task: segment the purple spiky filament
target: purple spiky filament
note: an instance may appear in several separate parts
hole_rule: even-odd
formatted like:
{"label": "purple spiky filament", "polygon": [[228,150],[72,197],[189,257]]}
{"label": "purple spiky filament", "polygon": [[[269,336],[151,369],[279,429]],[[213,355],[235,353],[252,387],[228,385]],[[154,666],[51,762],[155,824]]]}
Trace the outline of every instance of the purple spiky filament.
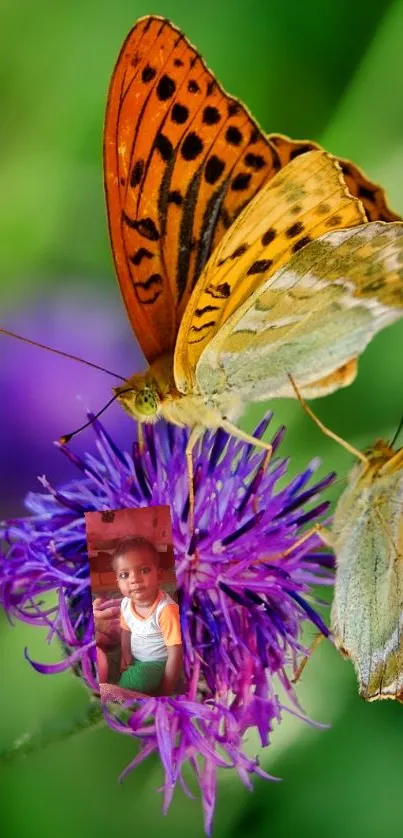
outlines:
{"label": "purple spiky filament", "polygon": [[[85,511],[170,504],[185,656],[186,694],[173,698],[143,699],[123,722],[117,710],[106,709],[107,720],[112,727],[142,740],[140,753],[126,771],[155,750],[159,753],[165,773],[165,809],[178,780],[183,785],[182,766],[189,761],[201,786],[206,832],[210,831],[214,808],[217,767],[235,767],[244,783],[249,786],[251,773],[266,774],[243,752],[243,738],[248,729],[257,727],[262,746],[267,746],[274,721],[278,723],[283,708],[275,690],[280,682],[292,702],[297,704],[290,678],[298,656],[306,651],[300,643],[301,625],[308,618],[323,634],[328,632],[313,604],[312,585],[331,585],[333,557],[321,550],[316,534],[290,551],[305,527],[322,518],[329,504],[315,500],[332,479],[332,475],[311,486],[311,479],[318,466],[317,459],[280,490],[277,482],[286,475],[287,461],[276,456],[285,430],[279,429],[273,439],[273,460],[265,470],[262,453],[220,431],[206,433],[194,451],[195,495],[195,532],[189,537],[188,479],[184,451],[189,432],[161,423],[145,428],[145,451],[134,442],[131,456],[121,451],[98,422],[93,422],[99,456],[77,457],[66,445],[60,448],[82,475],[59,490],[42,478],[43,493],[31,493],[25,502],[31,517],[6,522],[0,532],[5,546],[0,568],[0,596],[8,615],[38,626],[48,626],[50,639],[57,636],[66,654],[57,665],[30,661],[37,671],[50,674],[72,667],[92,690],[97,692],[94,633],[84,521]],[[49,592],[57,592],[56,605],[44,605],[42,596]],[[272,418],[269,413],[254,433],[262,437]],[[197,691],[201,682],[204,687],[203,699]]]}

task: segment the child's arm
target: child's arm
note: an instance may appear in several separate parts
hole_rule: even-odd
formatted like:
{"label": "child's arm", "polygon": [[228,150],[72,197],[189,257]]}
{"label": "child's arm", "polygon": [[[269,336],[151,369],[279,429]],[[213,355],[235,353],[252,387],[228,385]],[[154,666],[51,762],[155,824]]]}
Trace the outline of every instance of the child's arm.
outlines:
{"label": "child's arm", "polygon": [[168,656],[163,680],[158,694],[167,696],[172,695],[172,693],[179,677],[182,665],[182,644],[175,644],[167,647]]}
{"label": "child's arm", "polygon": [[121,633],[121,672],[125,671],[131,663],[132,659],[131,648],[131,632],[128,630],[122,628]]}
{"label": "child's arm", "polygon": [[121,601],[117,599],[104,599],[98,596],[93,602],[93,610],[95,629],[95,635],[96,643],[103,648],[108,648],[120,642],[120,619]]}

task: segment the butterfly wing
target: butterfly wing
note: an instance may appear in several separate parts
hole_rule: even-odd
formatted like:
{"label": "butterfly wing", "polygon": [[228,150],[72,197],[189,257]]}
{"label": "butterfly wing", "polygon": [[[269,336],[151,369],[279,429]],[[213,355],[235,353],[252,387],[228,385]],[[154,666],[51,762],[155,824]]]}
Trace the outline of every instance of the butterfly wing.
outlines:
{"label": "butterfly wing", "polygon": [[337,646],[353,661],[359,683],[360,695],[368,701],[386,697],[402,700],[403,686],[403,532],[402,527],[403,505],[403,466],[393,474],[366,486],[350,485],[339,499],[335,514],[333,528],[335,543],[337,567],[335,590],[332,608],[332,628]]}
{"label": "butterfly wing", "polygon": [[[375,221],[380,220],[386,222],[396,220],[401,220],[401,216],[390,209],[387,203],[384,191],[379,185],[372,183],[356,165],[349,161],[340,158],[336,158],[341,167],[347,186],[351,194],[362,201],[368,221]],[[270,133],[269,138],[279,155],[282,168],[296,157],[320,146],[310,141],[301,141],[293,140],[284,135]]]}
{"label": "butterfly wing", "polygon": [[149,363],[162,354],[173,350],[180,321],[193,287],[210,254],[242,209],[281,166],[276,150],[260,130],[243,105],[224,92],[197,52],[171,22],[155,17],[146,17],[137,22],[124,43],[112,77],[107,104],[104,138],[104,174],[110,236],[117,275],[130,321]]}
{"label": "butterfly wing", "polygon": [[265,185],[239,216],[214,252],[200,278],[189,302],[181,324],[175,352],[174,367],[176,384],[182,392],[193,391],[195,383],[195,370],[200,362],[203,367],[211,347],[215,353],[223,338],[232,332],[232,323],[247,309],[257,289],[268,287],[283,265],[287,265],[293,255],[303,251],[309,243],[331,229],[339,227],[347,228],[361,223],[366,218],[361,202],[350,195],[337,162],[322,149],[299,156],[278,173],[275,178]]}
{"label": "butterfly wing", "polygon": [[293,397],[294,392],[287,375],[291,372],[304,394],[309,397],[324,395],[342,385],[338,372],[345,364],[350,382],[351,372],[349,362],[360,355],[374,335],[385,326],[403,316],[403,222],[371,222],[354,228],[327,233],[297,252],[285,266],[262,284],[243,305],[224,324],[204,350],[195,367],[196,387],[204,394],[239,392],[246,399],[258,400],[276,396]]}

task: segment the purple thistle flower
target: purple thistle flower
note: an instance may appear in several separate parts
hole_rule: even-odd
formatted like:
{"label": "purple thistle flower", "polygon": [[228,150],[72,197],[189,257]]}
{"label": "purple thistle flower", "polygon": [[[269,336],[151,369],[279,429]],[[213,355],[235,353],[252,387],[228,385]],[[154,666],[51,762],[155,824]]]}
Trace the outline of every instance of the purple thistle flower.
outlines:
{"label": "purple thistle flower", "polygon": [[[66,654],[59,663],[50,665],[28,659],[38,672],[50,674],[72,667],[93,692],[98,692],[94,632],[84,518],[86,511],[169,504],[171,511],[185,663],[186,693],[177,697],[140,699],[134,709],[110,704],[104,709],[111,728],[141,739],[141,750],[122,776],[153,752],[158,752],[165,772],[164,811],[168,808],[177,781],[189,793],[181,773],[185,763],[190,763],[201,789],[206,832],[210,833],[215,804],[217,767],[234,767],[245,785],[251,787],[250,774],[270,777],[242,750],[245,731],[256,726],[263,746],[267,746],[274,722],[279,722],[284,708],[275,690],[280,683],[294,706],[299,707],[290,678],[300,655],[307,653],[300,640],[302,622],[308,618],[324,635],[329,632],[312,604],[312,585],[329,585],[332,581],[332,556],[320,549],[320,540],[315,534],[291,551],[304,525],[324,516],[329,503],[315,501],[334,476],[309,485],[319,460],[311,462],[304,472],[277,490],[277,482],[286,475],[287,460],[273,458],[268,468],[262,468],[262,453],[222,432],[207,432],[194,451],[195,495],[195,534],[189,539],[188,520],[188,482],[184,450],[189,432],[161,422],[144,427],[146,447],[142,454],[135,442],[131,456],[118,448],[98,420],[93,424],[99,456],[86,454],[82,459],[65,446],[60,449],[82,475],[59,490],[42,478],[43,493],[30,493],[25,501],[31,517],[8,521],[0,531],[6,550],[0,558],[0,598],[9,616],[49,629],[49,639],[58,638]],[[254,433],[261,437],[273,417],[269,413]],[[285,432],[280,427],[272,441],[275,455]],[[43,604],[44,593],[57,592],[55,605]]]}

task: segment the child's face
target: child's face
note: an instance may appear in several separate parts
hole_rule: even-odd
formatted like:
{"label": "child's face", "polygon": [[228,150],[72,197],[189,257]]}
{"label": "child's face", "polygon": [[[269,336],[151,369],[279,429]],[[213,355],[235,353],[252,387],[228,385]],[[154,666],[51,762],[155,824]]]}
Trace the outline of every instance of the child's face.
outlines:
{"label": "child's face", "polygon": [[132,550],[122,556],[118,556],[115,560],[115,569],[119,588],[123,596],[128,597],[135,603],[146,605],[151,605],[154,601],[156,597],[162,577],[162,571],[158,566],[154,557],[148,549],[140,547]]}

